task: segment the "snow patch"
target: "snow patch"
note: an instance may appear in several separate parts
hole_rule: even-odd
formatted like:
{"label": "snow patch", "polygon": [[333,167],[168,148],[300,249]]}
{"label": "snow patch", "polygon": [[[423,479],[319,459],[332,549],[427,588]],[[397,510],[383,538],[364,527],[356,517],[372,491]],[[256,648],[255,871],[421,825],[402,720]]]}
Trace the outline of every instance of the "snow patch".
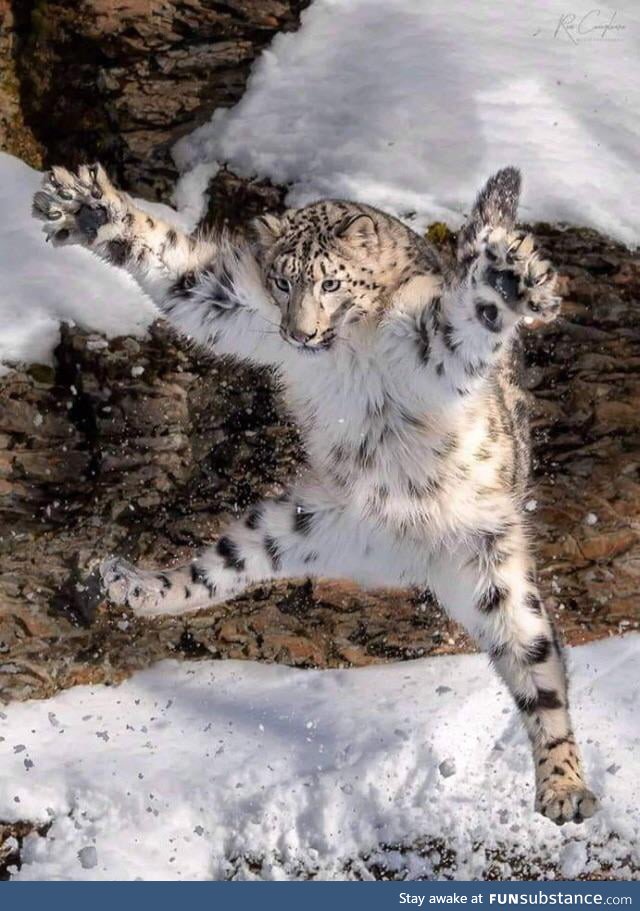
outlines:
{"label": "snow patch", "polygon": [[[235,661],[215,661],[192,664],[165,661],[115,687],[77,687],[48,700],[9,705],[0,721],[0,819],[52,823],[45,837],[34,833],[25,840],[19,880],[77,879],[162,880],[240,878],[291,879],[309,875],[338,880],[364,873],[366,855],[400,866],[411,879],[443,869],[441,851],[418,849],[442,839],[443,850],[457,853],[456,879],[483,877],[493,852],[503,859],[503,875],[510,876],[509,857],[531,857],[534,876],[559,863],[562,875],[572,877],[610,863],[614,876],[627,877],[640,863],[640,737],[638,725],[640,634],[570,648],[573,711],[592,787],[603,799],[600,813],[582,826],[557,827],[533,813],[532,765],[526,738],[508,695],[482,655],[442,657],[355,670],[309,671]],[[402,851],[383,849],[383,845],[405,846]]]}
{"label": "snow patch", "polygon": [[629,175],[637,172],[640,65],[636,44],[640,10],[634,0],[621,0],[613,10],[597,10],[586,0],[556,0],[536,5],[523,0],[512,0],[508,6],[459,0],[395,0],[391,10],[387,0],[313,0],[297,33],[279,34],[255,64],[247,92],[233,109],[216,111],[211,121],[177,143],[175,159],[183,172],[207,163],[226,162],[241,175],[265,177],[291,186],[287,201],[294,207],[320,197],[347,198],[370,203],[411,221],[419,229],[438,219],[458,226],[482,183],[495,169],[511,163],[524,172],[523,220],[561,221],[589,225],[630,244],[640,240],[640,200],[629,189]]}
{"label": "snow patch", "polygon": [[195,229],[205,214],[208,201],[208,189],[209,183],[218,172],[219,166],[214,162],[209,163],[204,162],[185,172],[178,181],[173,194],[173,201],[182,218],[188,222],[190,231]]}

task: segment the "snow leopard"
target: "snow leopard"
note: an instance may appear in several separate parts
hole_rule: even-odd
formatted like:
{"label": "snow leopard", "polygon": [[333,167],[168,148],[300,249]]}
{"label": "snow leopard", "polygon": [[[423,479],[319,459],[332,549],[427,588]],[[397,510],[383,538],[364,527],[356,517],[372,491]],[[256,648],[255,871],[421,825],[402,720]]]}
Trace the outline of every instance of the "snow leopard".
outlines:
{"label": "snow leopard", "polygon": [[436,248],[402,221],[366,204],[328,199],[256,218],[245,233],[187,233],[136,206],[129,196],[115,188],[101,165],[84,165],[73,173],[59,166],[46,173],[32,209],[53,245],[78,244],[132,275],[173,328],[208,351],[272,368],[283,386],[286,403],[299,428],[307,456],[285,495],[254,504],[184,566],[142,570],[116,556],[105,556],[99,570],[106,600],[146,617],[183,614],[235,596],[253,584],[281,578],[318,577],[353,580],[363,586],[402,587],[427,593],[482,646],[512,695],[531,742],[535,772],[535,809],[556,823],[581,822],[595,812],[598,800],[588,788],[569,713],[567,678],[562,647],[537,586],[531,531],[525,508],[530,460],[527,398],[518,378],[519,327],[526,321],[534,328],[556,318],[560,309],[556,272],[539,250],[533,236],[515,225],[522,179],[517,168],[506,167],[487,180],[459,233],[455,266],[444,263]]}

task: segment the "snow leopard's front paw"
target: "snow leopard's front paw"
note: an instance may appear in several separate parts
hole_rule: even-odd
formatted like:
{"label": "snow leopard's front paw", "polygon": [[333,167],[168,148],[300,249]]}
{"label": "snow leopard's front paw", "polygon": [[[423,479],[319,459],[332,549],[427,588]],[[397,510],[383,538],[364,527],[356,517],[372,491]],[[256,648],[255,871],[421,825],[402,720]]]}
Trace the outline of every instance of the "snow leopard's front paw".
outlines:
{"label": "snow leopard's front paw", "polygon": [[140,616],[153,616],[162,612],[160,608],[165,590],[165,584],[160,574],[138,569],[124,559],[117,557],[111,557],[104,560],[100,566],[100,571],[104,593],[108,601],[115,605],[124,605]]}
{"label": "snow leopard's front paw", "polygon": [[537,320],[549,322],[556,318],[560,310],[560,299],[556,292],[557,276],[550,263],[542,258],[536,248],[532,235],[522,232],[508,231],[500,227],[488,230],[479,240],[479,255],[471,274],[471,280],[476,298],[476,313],[481,322],[494,331],[500,331],[505,314],[517,319],[524,318],[528,323]]}
{"label": "snow leopard's front paw", "polygon": [[104,170],[99,164],[81,166],[75,175],[62,167],[55,167],[45,174],[40,188],[34,195],[32,213],[34,217],[44,222],[43,230],[54,245],[72,244],[91,245],[102,228],[117,219],[122,206],[122,198],[110,182]]}

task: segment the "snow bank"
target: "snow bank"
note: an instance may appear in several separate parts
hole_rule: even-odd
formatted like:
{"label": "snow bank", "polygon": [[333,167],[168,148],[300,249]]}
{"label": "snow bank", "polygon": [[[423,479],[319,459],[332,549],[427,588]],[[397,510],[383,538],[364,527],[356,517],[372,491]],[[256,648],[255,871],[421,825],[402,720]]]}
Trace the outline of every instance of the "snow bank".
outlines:
{"label": "snow bank", "polygon": [[417,227],[442,218],[456,227],[485,177],[504,164],[520,165],[525,175],[523,218],[588,224],[631,244],[640,241],[640,197],[629,189],[638,169],[640,92],[639,7],[635,0],[620,0],[613,11],[595,8],[588,0],[553,0],[537,5],[521,0],[507,4],[471,3],[466,0],[315,0],[303,16],[300,32],[279,35],[255,65],[248,92],[234,109],[216,111],[211,122],[179,142],[174,155],[184,171],[204,162],[229,162],[235,171],[293,184],[287,201],[295,206],[321,196],[353,198],[379,206],[405,218],[414,212]]}
{"label": "snow bank", "polygon": [[449,874],[461,879],[482,876],[488,863],[485,853],[497,848],[509,876],[508,857],[532,857],[532,876],[550,862],[559,863],[562,875],[573,877],[611,862],[615,877],[628,878],[640,862],[640,773],[638,721],[640,634],[571,649],[574,713],[593,787],[604,797],[601,814],[583,826],[556,827],[532,813],[532,771],[528,748],[514,709],[482,656],[443,657],[359,670],[309,671],[232,661],[191,664],[164,662],[117,687],[78,687],[46,701],[10,705],[0,717],[0,819],[51,820],[47,837],[31,836],[24,842],[24,865],[15,879],[123,879],[292,878],[312,874],[324,879],[367,875],[363,857],[380,858],[414,878],[449,869],[445,855],[432,847],[419,851],[435,837],[459,855]]}
{"label": "snow bank", "polygon": [[[16,363],[51,363],[53,350],[59,339],[60,321],[66,321],[92,331],[99,331],[111,336],[126,334],[141,335],[156,315],[153,305],[127,274],[108,266],[89,252],[75,247],[55,249],[45,243],[40,224],[30,216],[32,197],[40,182],[41,175],[16,158],[0,152],[0,373]],[[181,226],[184,220],[169,207],[138,201],[142,207]]]}

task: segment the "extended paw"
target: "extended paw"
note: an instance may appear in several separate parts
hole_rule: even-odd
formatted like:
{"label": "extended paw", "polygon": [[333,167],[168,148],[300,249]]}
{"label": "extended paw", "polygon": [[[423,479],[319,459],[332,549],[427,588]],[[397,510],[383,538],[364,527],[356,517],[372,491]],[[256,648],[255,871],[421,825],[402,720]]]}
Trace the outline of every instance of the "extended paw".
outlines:
{"label": "extended paw", "polygon": [[551,321],[558,315],[560,308],[560,299],[556,293],[556,274],[549,262],[541,258],[532,236],[522,232],[510,232],[502,228],[495,228],[483,235],[479,242],[479,256],[472,274],[472,282],[479,294],[478,305],[478,317],[491,328],[491,323],[499,318],[499,311],[503,305],[517,316],[534,320]]}
{"label": "extended paw", "polygon": [[569,822],[580,823],[594,814],[598,808],[598,801],[594,794],[583,785],[575,783],[566,783],[561,780],[547,782],[538,793],[536,804],[536,810],[559,826]]}
{"label": "extended paw", "polygon": [[128,607],[136,614],[142,616],[152,616],[163,612],[161,606],[166,587],[166,578],[163,574],[140,570],[121,558],[113,557],[104,560],[99,568],[105,594],[108,600],[114,604]]}
{"label": "extended paw", "polygon": [[103,168],[98,164],[81,166],[75,175],[62,167],[55,167],[45,174],[40,188],[34,195],[32,211],[35,218],[44,221],[43,231],[55,245],[76,243],[91,244],[95,239],[100,228],[116,218],[122,199],[110,182]]}

